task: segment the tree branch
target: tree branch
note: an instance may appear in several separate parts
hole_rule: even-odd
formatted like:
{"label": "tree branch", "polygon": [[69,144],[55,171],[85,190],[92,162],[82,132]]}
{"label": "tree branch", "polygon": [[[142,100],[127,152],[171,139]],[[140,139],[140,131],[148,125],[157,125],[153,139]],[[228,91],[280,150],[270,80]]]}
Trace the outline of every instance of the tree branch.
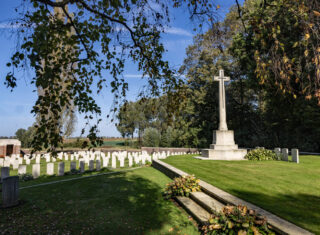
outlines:
{"label": "tree branch", "polygon": [[100,16],[100,17],[105,18],[110,21],[122,25],[129,33],[135,47],[139,48],[140,51],[143,57],[147,60],[147,64],[152,64],[151,58],[148,55],[147,56],[143,47],[138,41],[136,38],[136,32],[135,32],[124,22],[118,19],[110,17],[110,16],[93,8],[87,4],[88,3],[84,0],[62,0],[59,2],[55,2],[51,0],[36,0],[36,1],[49,5],[53,7],[58,7],[62,8],[64,12],[67,16],[74,28],[78,37],[85,48],[87,52],[88,52],[87,48],[80,35],[76,27],[69,14],[67,12],[66,14],[65,6],[70,3],[77,3],[81,4],[84,8],[90,12]]}
{"label": "tree branch", "polygon": [[49,5],[53,7],[61,7],[61,8],[70,3],[73,3],[77,0],[63,0],[58,2],[54,2],[50,0],[36,0],[36,1]]}
{"label": "tree branch", "polygon": [[245,31],[246,34],[247,32],[244,20],[243,21],[241,7],[238,0],[234,0],[236,1],[238,11],[239,17],[240,18]]}
{"label": "tree branch", "polygon": [[132,40],[134,44],[134,46],[139,48],[144,58],[145,57],[147,60],[149,65],[150,63],[150,58],[144,53],[144,49],[143,48],[137,41],[134,36],[135,32],[124,22],[117,19],[111,17],[90,7],[86,2],[82,0],[78,0],[79,3],[82,4],[83,7],[89,11],[96,14],[100,16],[108,19],[109,21],[114,22],[120,24],[128,30],[130,34]]}
{"label": "tree branch", "polygon": [[91,55],[87,46],[83,40],[83,39],[80,33],[74,23],[72,18],[66,10],[65,7],[66,6],[62,7],[61,7],[63,11],[69,20],[73,28],[74,28],[77,35],[78,36],[81,43],[84,47],[87,53],[88,58],[92,57],[91,56]]}

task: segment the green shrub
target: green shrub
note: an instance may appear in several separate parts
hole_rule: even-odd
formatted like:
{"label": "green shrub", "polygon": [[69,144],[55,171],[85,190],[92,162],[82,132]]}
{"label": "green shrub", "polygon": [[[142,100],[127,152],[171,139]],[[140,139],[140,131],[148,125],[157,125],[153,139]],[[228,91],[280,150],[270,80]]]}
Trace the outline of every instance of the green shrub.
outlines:
{"label": "green shrub", "polygon": [[160,142],[161,138],[160,132],[157,129],[153,128],[147,128],[144,130],[143,139],[143,145],[146,147],[159,147]]}
{"label": "green shrub", "polygon": [[19,175],[19,180],[22,181],[29,181],[34,179],[32,174],[28,173],[24,174]]}
{"label": "green shrub", "polygon": [[258,216],[254,210],[248,210],[246,206],[238,206],[225,206],[222,210],[222,212],[215,215],[211,215],[211,217],[209,220],[209,224],[202,227],[203,234],[238,234],[242,235],[249,234],[266,234],[271,235],[276,234],[268,228],[266,217]]}
{"label": "green shrub", "polygon": [[172,145],[175,139],[175,130],[171,127],[169,126],[161,135],[161,139],[160,146],[163,147],[172,147]]}
{"label": "green shrub", "polygon": [[85,139],[81,139],[77,138],[74,142],[74,140],[63,143],[63,147],[66,148],[82,148],[86,145],[85,141],[86,141]]}
{"label": "green shrub", "polygon": [[245,158],[249,160],[259,160],[257,161],[266,160],[278,160],[278,158],[276,154],[272,151],[270,150],[264,149],[258,148],[260,149],[255,149],[250,151],[250,152],[246,154]]}
{"label": "green shrub", "polygon": [[190,192],[194,192],[201,191],[201,189],[199,185],[200,180],[195,177],[196,176],[190,175],[189,176],[185,176],[176,178],[174,178],[174,181],[170,183],[166,186],[164,194],[167,199],[172,198],[176,196],[184,196],[189,197]]}

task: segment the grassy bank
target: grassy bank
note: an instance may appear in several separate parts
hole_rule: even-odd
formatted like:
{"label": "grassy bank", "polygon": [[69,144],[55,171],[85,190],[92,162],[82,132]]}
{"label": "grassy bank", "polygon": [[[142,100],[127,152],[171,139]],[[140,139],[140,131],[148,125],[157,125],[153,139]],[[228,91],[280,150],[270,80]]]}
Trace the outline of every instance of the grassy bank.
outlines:
{"label": "grassy bank", "polygon": [[[30,234],[34,233],[53,234],[199,234],[197,229],[189,219],[187,214],[176,206],[170,201],[165,201],[161,195],[162,190],[170,180],[169,178],[151,167],[145,167],[136,170],[110,175],[99,176],[85,179],[68,182],[63,182],[56,184],[24,189],[20,190],[20,197],[22,201],[22,205],[8,209],[0,209],[0,233],[15,233]],[[58,177],[56,178],[62,179],[65,177]]]}
{"label": "grassy bank", "polygon": [[168,158],[164,161],[188,173],[193,174],[203,180],[249,202],[251,202],[279,216],[311,231],[320,235],[320,157],[316,156],[300,156],[300,164],[278,161],[262,161],[258,162],[250,161],[206,161],[195,159],[191,156],[178,156]]}

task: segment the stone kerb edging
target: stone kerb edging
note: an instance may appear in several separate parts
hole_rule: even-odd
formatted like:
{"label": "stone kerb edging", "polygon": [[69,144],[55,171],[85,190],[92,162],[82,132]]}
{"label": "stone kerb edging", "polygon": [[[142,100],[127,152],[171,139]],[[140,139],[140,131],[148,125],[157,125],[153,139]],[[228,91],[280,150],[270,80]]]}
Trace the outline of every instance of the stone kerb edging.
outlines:
{"label": "stone kerb edging", "polygon": [[[201,180],[199,184],[204,192],[226,204],[235,205],[242,205],[254,210],[259,214],[266,217],[269,225],[271,225],[273,229],[282,234],[299,235],[303,234],[305,235],[309,235],[314,234],[308,231],[269,212],[251,203],[247,202],[228,193],[220,189]],[[187,173],[180,170],[170,165],[159,160],[152,160],[152,166],[165,174],[171,178],[188,175]]]}

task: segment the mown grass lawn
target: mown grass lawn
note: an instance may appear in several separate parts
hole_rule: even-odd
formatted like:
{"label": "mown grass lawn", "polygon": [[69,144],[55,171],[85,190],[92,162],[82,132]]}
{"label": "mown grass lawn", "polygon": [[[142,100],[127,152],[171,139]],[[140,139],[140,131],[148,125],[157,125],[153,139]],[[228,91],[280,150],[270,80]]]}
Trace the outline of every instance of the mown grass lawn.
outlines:
{"label": "mown grass lawn", "polygon": [[[0,233],[37,234],[199,234],[198,230],[188,218],[187,214],[176,206],[172,201],[167,201],[163,199],[162,194],[163,189],[170,179],[158,171],[150,167],[145,167],[131,171],[65,182],[60,182],[56,184],[23,189],[20,190],[20,197],[22,204],[17,207],[6,209],[0,209]],[[22,187],[28,185],[28,182],[21,183]],[[56,177],[57,181],[66,177]],[[33,180],[33,185],[39,180]]]}
{"label": "mown grass lawn", "polygon": [[255,204],[283,218],[315,233],[320,235],[320,156],[300,156],[300,164],[296,164],[291,162],[273,161],[206,161],[193,158],[193,156],[174,156],[166,159],[165,162],[172,165],[209,183],[238,197]]}

